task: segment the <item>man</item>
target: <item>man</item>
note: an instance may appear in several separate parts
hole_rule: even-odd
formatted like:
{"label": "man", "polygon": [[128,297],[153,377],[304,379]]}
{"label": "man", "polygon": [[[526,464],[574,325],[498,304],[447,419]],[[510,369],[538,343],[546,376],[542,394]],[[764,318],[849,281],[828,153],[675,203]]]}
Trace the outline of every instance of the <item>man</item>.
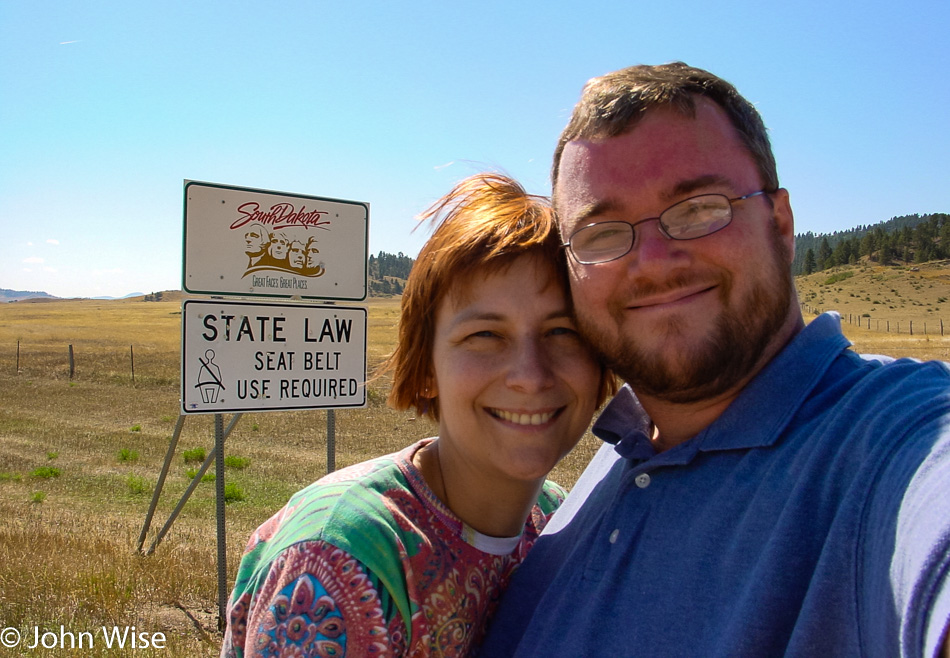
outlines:
{"label": "man", "polygon": [[604,411],[593,430],[605,443],[512,581],[483,648],[483,656],[923,656],[950,655],[945,634],[950,611],[950,374],[948,365],[862,357],[850,351],[836,315],[823,315],[804,327],[790,270],[795,240],[789,193],[780,187],[766,130],[756,110],[730,84],[704,71],[678,64],[627,68],[589,82],[556,149],[553,172],[554,199],[568,256],[578,323],[603,358],[628,384]]}
{"label": "man", "polygon": [[290,239],[285,232],[280,231],[276,231],[269,234],[269,243],[267,256],[260,264],[275,267],[286,268],[288,264],[287,257],[290,243]]}
{"label": "man", "polygon": [[245,235],[245,253],[248,257],[248,269],[258,264],[266,253],[269,246],[267,229],[261,224],[256,222],[249,225]]}
{"label": "man", "polygon": [[304,268],[306,259],[305,248],[305,244],[299,240],[292,240],[289,245],[288,250],[288,264],[291,269],[302,271]]}
{"label": "man", "polygon": [[308,240],[306,246],[306,267],[305,271],[308,276],[319,276],[323,274],[324,269],[320,261],[319,250],[317,246],[317,237],[311,236]]}

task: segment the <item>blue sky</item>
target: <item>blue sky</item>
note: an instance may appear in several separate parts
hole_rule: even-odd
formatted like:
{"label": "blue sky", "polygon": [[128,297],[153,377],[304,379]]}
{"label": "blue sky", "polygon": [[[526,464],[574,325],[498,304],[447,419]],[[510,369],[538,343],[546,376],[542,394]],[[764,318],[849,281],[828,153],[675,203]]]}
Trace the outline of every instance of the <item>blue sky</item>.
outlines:
{"label": "blue sky", "polygon": [[500,169],[522,180],[531,193],[549,194],[548,172],[554,144],[586,79],[627,65],[680,60],[718,73],[758,106],[770,130],[782,184],[790,190],[798,231],[831,232],[911,213],[950,212],[950,43],[950,2],[939,1],[762,3],[747,1],[649,3],[612,1],[348,2],[154,2],[6,0],[0,5],[0,227],[0,287],[70,296],[120,295],[181,287],[182,181],[187,179],[370,202],[370,250],[416,255],[425,237],[413,218],[459,179],[484,168]]}

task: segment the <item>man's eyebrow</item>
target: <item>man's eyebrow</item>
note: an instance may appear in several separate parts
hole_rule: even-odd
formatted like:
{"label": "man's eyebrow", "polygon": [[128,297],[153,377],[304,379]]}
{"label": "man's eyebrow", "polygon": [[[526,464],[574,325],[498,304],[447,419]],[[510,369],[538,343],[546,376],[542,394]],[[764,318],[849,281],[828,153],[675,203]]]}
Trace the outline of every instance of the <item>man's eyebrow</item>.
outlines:
{"label": "man's eyebrow", "polygon": [[608,198],[581,206],[570,220],[572,228],[576,228],[587,223],[598,216],[609,213],[618,209],[621,205],[617,200]]}
{"label": "man's eyebrow", "polygon": [[715,186],[727,185],[731,185],[731,181],[724,176],[716,174],[711,174],[678,182],[675,186],[663,193],[662,196],[665,200],[672,202],[678,198],[696,191]]}
{"label": "man's eyebrow", "polygon": [[[716,174],[710,174],[678,182],[671,188],[661,193],[661,198],[671,203],[684,196],[703,189],[718,186],[731,186],[732,182],[729,178]],[[583,226],[598,216],[621,210],[622,205],[617,199],[611,198],[598,200],[580,207],[573,217],[567,218],[571,225],[571,229]]]}

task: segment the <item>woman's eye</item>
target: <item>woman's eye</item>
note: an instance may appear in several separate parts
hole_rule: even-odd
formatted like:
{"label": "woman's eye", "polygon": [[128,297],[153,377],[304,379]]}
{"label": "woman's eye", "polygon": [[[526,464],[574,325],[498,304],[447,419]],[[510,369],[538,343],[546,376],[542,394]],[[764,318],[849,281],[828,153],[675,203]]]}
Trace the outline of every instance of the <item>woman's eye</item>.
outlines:
{"label": "woman's eye", "polygon": [[576,330],[570,327],[556,327],[550,330],[549,334],[555,336],[577,336],[578,334]]}

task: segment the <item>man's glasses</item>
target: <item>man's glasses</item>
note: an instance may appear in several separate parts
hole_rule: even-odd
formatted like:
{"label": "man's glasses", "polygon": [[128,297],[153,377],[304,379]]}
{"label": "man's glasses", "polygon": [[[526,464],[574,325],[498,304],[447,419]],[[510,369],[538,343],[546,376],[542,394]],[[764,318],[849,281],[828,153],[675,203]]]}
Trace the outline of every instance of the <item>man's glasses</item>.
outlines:
{"label": "man's glasses", "polygon": [[644,219],[635,223],[620,221],[610,221],[593,224],[577,229],[563,245],[581,265],[607,262],[620,258],[630,252],[636,244],[636,226],[646,222],[658,220],[661,233],[667,238],[675,240],[691,240],[712,234],[728,226],[732,220],[732,203],[768,193],[764,189],[750,194],[731,199],[721,194],[706,194],[688,198],[669,207],[657,217]]}

